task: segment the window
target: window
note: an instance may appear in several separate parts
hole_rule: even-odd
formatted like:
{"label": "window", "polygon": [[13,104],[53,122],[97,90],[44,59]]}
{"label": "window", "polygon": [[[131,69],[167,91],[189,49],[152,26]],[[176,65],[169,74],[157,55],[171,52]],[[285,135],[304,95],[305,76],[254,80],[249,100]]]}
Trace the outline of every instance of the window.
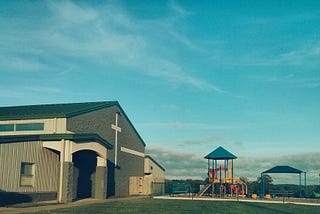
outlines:
{"label": "window", "polygon": [[5,132],[22,131],[43,131],[44,129],[44,123],[27,123],[23,124],[0,124],[0,132]]}
{"label": "window", "polygon": [[14,124],[0,124],[0,132],[3,132],[14,131]]}
{"label": "window", "polygon": [[20,180],[20,186],[33,186],[34,182],[34,176],[35,168],[35,164],[33,163],[22,162],[21,165],[21,170],[20,175],[21,173]]}
{"label": "window", "polygon": [[44,130],[44,123],[30,123],[26,124],[16,124],[16,131],[35,131]]}

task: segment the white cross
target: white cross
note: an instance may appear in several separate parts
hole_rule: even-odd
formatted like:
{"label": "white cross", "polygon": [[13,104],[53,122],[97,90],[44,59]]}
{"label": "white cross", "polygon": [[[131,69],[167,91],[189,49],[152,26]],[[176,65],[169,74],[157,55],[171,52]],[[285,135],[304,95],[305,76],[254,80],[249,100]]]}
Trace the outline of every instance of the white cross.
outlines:
{"label": "white cross", "polygon": [[117,152],[118,136],[118,132],[121,132],[121,128],[118,125],[118,117],[120,114],[118,111],[116,114],[116,118],[115,125],[113,124],[111,124],[111,128],[115,130],[115,166],[117,166],[117,154],[118,150]]}

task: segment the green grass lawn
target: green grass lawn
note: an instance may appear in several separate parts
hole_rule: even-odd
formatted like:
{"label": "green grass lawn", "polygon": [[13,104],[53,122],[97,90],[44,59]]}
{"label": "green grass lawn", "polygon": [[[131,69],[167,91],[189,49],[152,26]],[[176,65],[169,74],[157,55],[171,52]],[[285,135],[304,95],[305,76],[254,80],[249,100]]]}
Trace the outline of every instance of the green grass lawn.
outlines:
{"label": "green grass lawn", "polygon": [[37,212],[38,213],[110,213],[158,213],[162,214],[171,213],[212,213],[257,213],[261,214],[268,213],[308,213],[320,213],[320,207],[316,206],[311,206],[288,204],[272,204],[258,203],[217,201],[197,201],[175,200],[167,200],[157,199],[142,198],[138,199],[108,201],[104,203],[81,206],[63,209],[47,211]]}

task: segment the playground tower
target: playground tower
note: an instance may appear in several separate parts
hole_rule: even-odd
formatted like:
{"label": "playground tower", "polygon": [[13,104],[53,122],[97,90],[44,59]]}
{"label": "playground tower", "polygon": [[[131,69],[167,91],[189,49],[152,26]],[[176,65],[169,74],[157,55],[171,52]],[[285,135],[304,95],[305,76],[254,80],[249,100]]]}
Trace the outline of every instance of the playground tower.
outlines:
{"label": "playground tower", "polygon": [[203,194],[211,190],[211,197],[218,193],[222,197],[226,195],[226,194],[230,194],[231,196],[240,194],[243,195],[247,193],[247,188],[246,184],[239,179],[235,178],[234,161],[237,157],[231,153],[220,146],[216,149],[203,158],[208,159],[208,180],[209,184],[206,187],[201,193]]}

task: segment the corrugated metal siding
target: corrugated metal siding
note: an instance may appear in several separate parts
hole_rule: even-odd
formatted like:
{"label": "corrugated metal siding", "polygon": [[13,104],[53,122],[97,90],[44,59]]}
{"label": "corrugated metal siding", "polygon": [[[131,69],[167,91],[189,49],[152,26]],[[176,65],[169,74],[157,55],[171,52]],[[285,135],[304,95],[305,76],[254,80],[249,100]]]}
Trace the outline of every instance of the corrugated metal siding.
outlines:
{"label": "corrugated metal siding", "polygon": [[[20,143],[14,143],[0,144],[0,190],[8,191],[13,192],[56,192],[58,188],[59,164],[59,155],[47,149],[42,147],[42,142],[22,142]],[[21,162],[29,162],[35,164],[35,178],[33,187],[20,187],[20,172]]]}

